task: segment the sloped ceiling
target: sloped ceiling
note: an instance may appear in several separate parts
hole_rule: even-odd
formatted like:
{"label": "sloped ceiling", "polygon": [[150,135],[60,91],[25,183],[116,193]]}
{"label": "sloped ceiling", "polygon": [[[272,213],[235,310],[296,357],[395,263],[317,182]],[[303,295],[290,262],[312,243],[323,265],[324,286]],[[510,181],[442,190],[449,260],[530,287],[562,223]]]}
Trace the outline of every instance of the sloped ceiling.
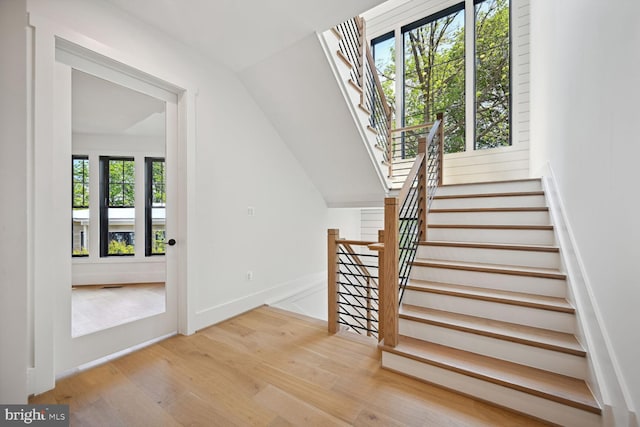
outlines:
{"label": "sloped ceiling", "polygon": [[283,49],[296,43],[314,31],[323,31],[349,18],[359,14],[383,2],[382,0],[189,0],[105,0],[140,20],[161,30],[176,39],[223,63],[235,71],[240,71],[266,59]]}
{"label": "sloped ceiling", "polygon": [[164,136],[165,128],[165,103],[160,100],[77,70],[72,70],[72,125],[74,133],[101,134],[119,135],[124,134],[133,135]]}

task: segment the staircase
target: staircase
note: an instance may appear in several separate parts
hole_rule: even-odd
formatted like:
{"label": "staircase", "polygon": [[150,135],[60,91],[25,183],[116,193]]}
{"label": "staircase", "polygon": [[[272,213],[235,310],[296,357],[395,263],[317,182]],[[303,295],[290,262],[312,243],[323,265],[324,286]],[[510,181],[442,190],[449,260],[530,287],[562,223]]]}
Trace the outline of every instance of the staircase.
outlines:
{"label": "staircase", "polygon": [[382,366],[553,423],[568,426],[602,426],[601,409],[586,383],[588,372],[587,352],[574,336],[577,326],[575,310],[567,299],[567,284],[540,180],[526,180],[439,187],[428,215],[427,241],[420,242],[408,284],[404,292],[399,313],[399,344],[393,348],[382,343]]}

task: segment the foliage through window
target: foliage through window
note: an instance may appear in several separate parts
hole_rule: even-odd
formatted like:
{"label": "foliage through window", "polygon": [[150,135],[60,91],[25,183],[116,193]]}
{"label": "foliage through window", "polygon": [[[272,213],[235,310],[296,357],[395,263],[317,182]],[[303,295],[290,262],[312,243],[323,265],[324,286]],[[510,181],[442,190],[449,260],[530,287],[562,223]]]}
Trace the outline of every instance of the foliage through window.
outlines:
{"label": "foliage through window", "polygon": [[404,103],[403,126],[411,126],[435,121],[437,112],[445,112],[445,153],[464,151],[465,143],[465,48],[464,3],[437,14],[403,28],[404,38]]}
{"label": "foliage through window", "polygon": [[100,256],[108,256],[135,255],[135,162],[133,158],[107,157],[103,155],[100,159],[101,165],[101,175],[100,238]]}
{"label": "foliage through window", "polygon": [[[371,41],[376,65],[386,97],[393,103],[397,95],[395,76],[403,76],[402,86],[401,113],[397,115],[401,126],[412,126],[434,121],[438,112],[445,112],[445,153],[465,152],[467,136],[473,136],[475,149],[490,148],[511,144],[510,125],[511,116],[510,21],[509,0],[468,0],[398,29],[395,35],[402,35],[403,64],[396,64],[394,33],[388,33]],[[465,37],[465,12],[473,14],[473,38]],[[473,79],[475,88],[472,94],[473,103],[468,105],[466,91],[467,79]],[[465,63],[465,51],[475,52],[474,64]],[[472,123],[467,122],[466,117],[476,117]],[[416,154],[407,152],[407,157]]]}
{"label": "foliage through window", "polygon": [[89,161],[88,156],[78,156],[72,156],[72,256],[88,256],[89,217]]}
{"label": "foliage through window", "polygon": [[511,105],[510,86],[510,67],[509,4],[508,0],[485,0],[475,5],[475,22],[476,58],[475,77],[476,101],[475,110],[476,114],[475,121],[475,148],[491,148],[510,144],[510,109]]}
{"label": "foliage through window", "polygon": [[[393,107],[395,107],[396,98],[395,97],[395,78],[396,74],[395,61],[395,40],[394,33],[392,32],[376,38],[371,42],[372,46],[372,54],[377,72],[379,76],[383,91],[388,102]],[[395,120],[395,115],[393,115],[394,119],[394,123],[392,123],[392,127],[396,127]]]}
{"label": "foliage through window", "polygon": [[147,256],[154,255],[165,255],[166,202],[166,170],[164,158],[145,158],[146,172],[146,196],[145,217],[146,244],[145,253]]}

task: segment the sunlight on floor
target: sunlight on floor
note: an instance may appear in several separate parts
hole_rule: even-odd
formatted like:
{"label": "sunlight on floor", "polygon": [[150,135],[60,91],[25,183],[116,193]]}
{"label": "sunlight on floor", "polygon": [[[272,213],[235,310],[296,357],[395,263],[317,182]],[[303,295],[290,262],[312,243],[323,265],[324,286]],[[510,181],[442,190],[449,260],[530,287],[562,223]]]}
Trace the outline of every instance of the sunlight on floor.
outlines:
{"label": "sunlight on floor", "polygon": [[165,283],[149,283],[147,284],[111,285],[99,286],[77,286],[72,288],[72,336],[75,337],[91,333],[118,325],[158,314],[165,311]]}

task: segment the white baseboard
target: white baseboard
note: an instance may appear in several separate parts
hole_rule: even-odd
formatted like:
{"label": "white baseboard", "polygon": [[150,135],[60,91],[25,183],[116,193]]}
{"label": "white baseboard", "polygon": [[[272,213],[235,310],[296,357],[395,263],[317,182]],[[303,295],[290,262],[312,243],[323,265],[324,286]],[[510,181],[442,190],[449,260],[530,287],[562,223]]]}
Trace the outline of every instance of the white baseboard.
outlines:
{"label": "white baseboard", "polygon": [[325,274],[322,280],[284,298],[274,301],[267,302],[269,305],[289,311],[311,317],[326,321],[328,317],[328,312],[327,283]]}
{"label": "white baseboard", "polygon": [[566,217],[564,205],[551,166],[547,165],[544,172],[548,175],[543,178],[543,186],[549,207],[551,217],[556,233],[566,274],[570,301],[576,306],[578,318],[578,339],[588,350],[590,375],[588,381],[590,387],[603,407],[603,426],[628,426],[638,427],[637,419],[631,408],[629,395],[624,379],[620,374],[620,370],[607,333],[602,327],[602,317],[593,293],[570,223]]}
{"label": "white baseboard", "polygon": [[249,295],[208,308],[197,312],[195,318],[195,330],[199,330],[260,306],[282,300],[304,291],[312,287],[316,287],[322,282],[326,282],[326,272],[318,272],[298,278]]}

